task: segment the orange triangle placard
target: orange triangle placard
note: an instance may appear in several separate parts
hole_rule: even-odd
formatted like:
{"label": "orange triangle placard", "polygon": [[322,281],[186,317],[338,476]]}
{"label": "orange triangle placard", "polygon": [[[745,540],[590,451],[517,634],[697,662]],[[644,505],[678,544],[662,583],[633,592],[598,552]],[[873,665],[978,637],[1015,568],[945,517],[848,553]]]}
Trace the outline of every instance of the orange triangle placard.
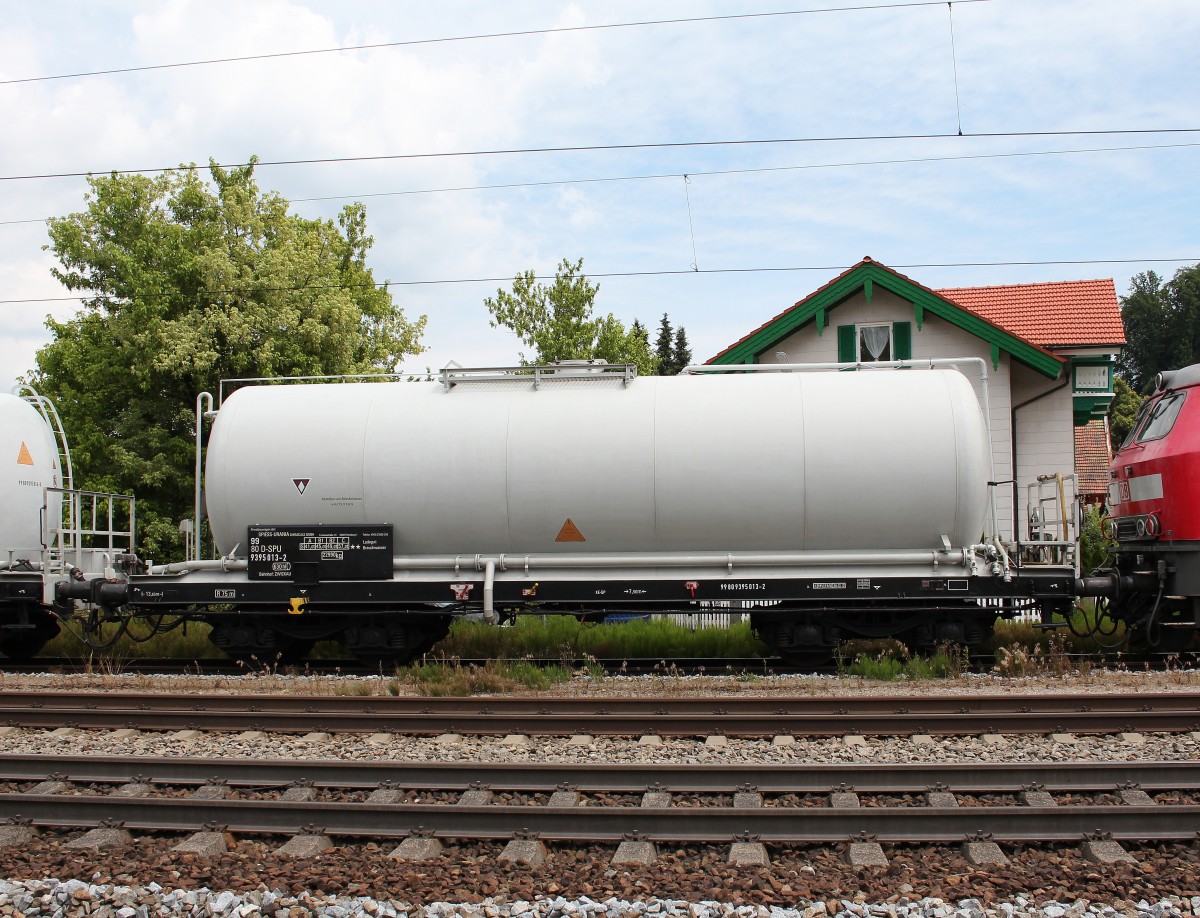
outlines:
{"label": "orange triangle placard", "polygon": [[33,466],[34,462],[25,442],[22,440],[17,460],[17,464]]}
{"label": "orange triangle placard", "polygon": [[563,525],[554,541],[558,542],[583,542],[587,540],[569,517]]}

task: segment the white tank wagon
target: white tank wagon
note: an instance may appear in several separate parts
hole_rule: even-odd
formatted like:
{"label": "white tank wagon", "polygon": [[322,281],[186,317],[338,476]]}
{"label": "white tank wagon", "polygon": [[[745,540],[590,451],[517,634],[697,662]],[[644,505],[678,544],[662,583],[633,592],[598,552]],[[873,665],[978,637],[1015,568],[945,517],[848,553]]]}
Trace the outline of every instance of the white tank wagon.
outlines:
{"label": "white tank wagon", "polygon": [[996,615],[1033,600],[1060,602],[1071,593],[1071,576],[1016,570],[998,544],[988,538],[990,447],[985,417],[970,381],[954,368],[926,366],[856,372],[753,372],[638,378],[632,368],[619,366],[444,371],[439,382],[264,385],[238,389],[216,412],[206,462],[206,506],[220,558],[158,566],[108,597],[134,615],[175,613],[211,622],[214,643],[232,653],[268,659],[301,655],[316,639],[337,638],[361,659],[391,663],[408,659],[437,643],[455,615],[479,611],[490,621],[524,612],[590,614],[751,607],[758,632],[786,656],[827,655],[847,637],[896,635],[918,644],[983,641]]}
{"label": "white tank wagon", "polygon": [[[113,608],[124,596],[123,577],[136,566],[133,537],[135,525],[134,500],[130,497],[73,489],[70,453],[61,421],[52,402],[25,385],[8,394],[0,394],[0,459],[4,472],[0,479],[0,653],[17,660],[32,657],[60,631],[60,622],[76,618],[74,631],[94,645],[93,634],[101,619],[119,618]],[[66,583],[78,586],[77,596],[62,594]],[[104,602],[96,601],[107,591]]]}
{"label": "white tank wagon", "polygon": [[597,374],[535,384],[527,377],[450,386],[428,383],[248,387],[235,392],[217,414],[206,458],[206,499],[211,528],[222,554],[248,550],[247,527],[263,522],[350,525],[389,523],[397,551],[406,556],[637,553],[924,549],[975,544],[984,532],[989,467],[987,434],[971,384],[954,370],[929,372],[679,376],[632,379]]}
{"label": "white tank wagon", "polygon": [[31,656],[59,631],[57,621],[43,609],[44,589],[43,578],[44,554],[52,539],[50,529],[61,516],[61,478],[58,447],[53,430],[41,413],[26,400],[14,394],[0,393],[0,460],[5,472],[0,478],[0,651],[11,657]]}
{"label": "white tank wagon", "polygon": [[[42,510],[46,488],[58,488],[61,483],[58,448],[53,432],[41,414],[22,397],[0,392],[0,462],[4,463],[5,473],[0,483],[0,567],[8,570],[32,553],[40,553],[47,541]],[[56,519],[61,506],[61,497],[53,494],[50,500],[58,502],[49,509]]]}

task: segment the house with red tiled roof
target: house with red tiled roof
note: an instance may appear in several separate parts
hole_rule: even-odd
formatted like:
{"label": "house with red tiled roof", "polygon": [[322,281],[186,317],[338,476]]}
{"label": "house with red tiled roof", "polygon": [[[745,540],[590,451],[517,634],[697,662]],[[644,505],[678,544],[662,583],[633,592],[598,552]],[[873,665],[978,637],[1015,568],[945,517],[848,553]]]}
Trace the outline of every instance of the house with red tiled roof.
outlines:
{"label": "house with red tiled roof", "polygon": [[1093,435],[1085,434],[1078,450],[1076,430],[1102,429],[1111,398],[1115,360],[1125,342],[1118,299],[1111,279],[940,289],[930,288],[868,257],[716,354],[709,364],[860,364],[940,358],[980,358],[961,367],[989,406],[994,478],[1002,538],[1026,537],[1030,509],[1039,507],[1038,476],[1061,476],[1069,496],[1095,488],[1100,468]]}

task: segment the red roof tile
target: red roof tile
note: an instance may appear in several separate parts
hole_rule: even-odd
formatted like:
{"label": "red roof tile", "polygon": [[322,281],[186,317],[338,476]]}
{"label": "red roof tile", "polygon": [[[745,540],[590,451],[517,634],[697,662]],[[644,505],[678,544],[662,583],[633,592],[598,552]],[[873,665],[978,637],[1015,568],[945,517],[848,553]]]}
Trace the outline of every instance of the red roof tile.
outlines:
{"label": "red roof tile", "polygon": [[1077,486],[1080,494],[1091,497],[1102,496],[1107,490],[1109,479],[1109,466],[1111,454],[1107,419],[1102,418],[1074,428],[1075,454],[1075,467],[1077,475]]}
{"label": "red roof tile", "polygon": [[1025,340],[1043,347],[1060,347],[1076,345],[1123,345],[1125,338],[1119,304],[1112,279],[1087,280],[994,286],[938,289],[935,293],[969,310]]}

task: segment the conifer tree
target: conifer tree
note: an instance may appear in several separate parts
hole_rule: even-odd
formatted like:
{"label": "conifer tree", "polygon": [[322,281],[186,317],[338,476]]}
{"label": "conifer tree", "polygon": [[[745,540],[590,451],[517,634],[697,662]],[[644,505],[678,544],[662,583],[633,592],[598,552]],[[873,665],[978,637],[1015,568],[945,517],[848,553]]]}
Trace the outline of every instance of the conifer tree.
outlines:
{"label": "conifer tree", "polygon": [[674,359],[673,334],[672,327],[666,312],[664,312],[660,321],[660,325],[655,345],[655,356],[658,362],[656,371],[657,375],[673,375],[678,371]]}
{"label": "conifer tree", "polygon": [[674,370],[677,373],[692,363],[693,354],[689,344],[684,326],[680,325],[675,331],[673,351]]}

